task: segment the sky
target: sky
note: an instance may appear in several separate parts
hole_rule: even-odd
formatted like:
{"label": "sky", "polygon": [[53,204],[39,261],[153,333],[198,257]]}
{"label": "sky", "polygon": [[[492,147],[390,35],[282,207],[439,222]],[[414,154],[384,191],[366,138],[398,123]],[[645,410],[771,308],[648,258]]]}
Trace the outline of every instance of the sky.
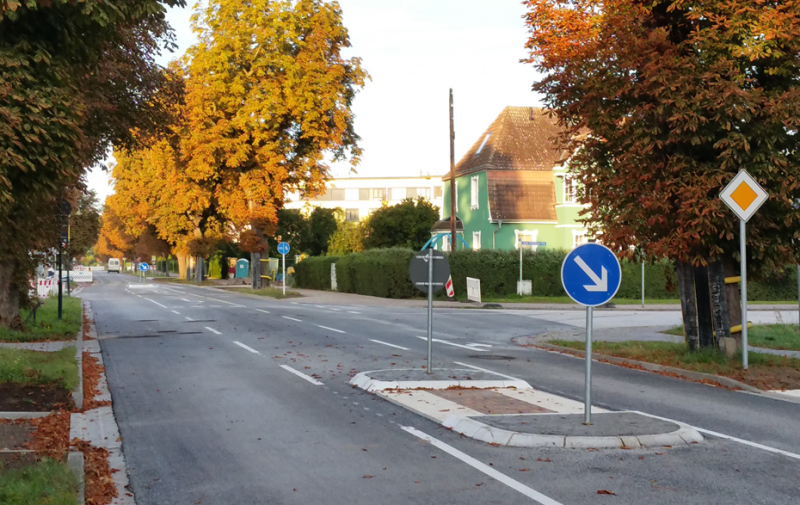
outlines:
{"label": "sky", "polygon": [[[360,176],[369,177],[443,175],[449,171],[449,128],[448,95],[451,87],[454,95],[455,154],[456,164],[506,106],[541,106],[540,97],[530,89],[537,76],[531,65],[518,62],[526,56],[525,44],[527,34],[522,17],[526,11],[520,0],[339,0],[352,47],[345,53],[345,57],[361,57],[363,68],[372,76],[354,100],[355,125],[364,153],[356,174],[350,173],[349,165],[334,166],[334,177]],[[163,64],[178,57],[196,41],[190,26],[191,7],[168,10],[167,19],[175,30],[179,49],[177,53],[162,55],[159,61]],[[94,169],[89,176],[90,186],[97,191],[101,202],[114,190],[107,184],[108,174]]]}

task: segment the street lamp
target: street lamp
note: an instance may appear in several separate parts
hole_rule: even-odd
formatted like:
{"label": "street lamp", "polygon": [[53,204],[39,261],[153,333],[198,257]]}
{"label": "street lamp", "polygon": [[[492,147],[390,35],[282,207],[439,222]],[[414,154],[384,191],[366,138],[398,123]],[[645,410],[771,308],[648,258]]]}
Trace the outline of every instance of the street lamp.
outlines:
{"label": "street lamp", "polygon": [[63,299],[62,266],[62,253],[66,246],[66,242],[69,238],[69,231],[64,232],[63,227],[64,220],[67,219],[71,211],[71,206],[68,201],[62,200],[60,203],[60,214],[61,234],[59,242],[58,257],[59,276],[58,281],[58,319],[61,320],[63,315]]}

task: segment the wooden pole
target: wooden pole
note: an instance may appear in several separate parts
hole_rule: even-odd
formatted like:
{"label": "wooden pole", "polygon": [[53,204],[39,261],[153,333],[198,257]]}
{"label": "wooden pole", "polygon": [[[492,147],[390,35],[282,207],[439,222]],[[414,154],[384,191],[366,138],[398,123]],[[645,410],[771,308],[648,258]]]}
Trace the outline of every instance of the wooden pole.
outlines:
{"label": "wooden pole", "polygon": [[450,221],[451,243],[451,251],[456,251],[456,199],[455,192],[456,184],[454,170],[454,141],[455,135],[454,130],[453,107],[453,91],[451,87],[449,91],[449,118],[450,140]]}

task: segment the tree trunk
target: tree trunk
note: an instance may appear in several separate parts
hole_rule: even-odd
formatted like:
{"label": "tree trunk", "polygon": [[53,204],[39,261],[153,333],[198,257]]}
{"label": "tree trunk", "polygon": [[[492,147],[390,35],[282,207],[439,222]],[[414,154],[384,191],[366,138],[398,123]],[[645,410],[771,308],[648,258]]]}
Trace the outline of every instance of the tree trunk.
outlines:
{"label": "tree trunk", "polygon": [[694,277],[698,319],[699,339],[700,348],[714,348],[714,333],[709,286],[708,269],[704,265],[692,266]]}
{"label": "tree trunk", "polygon": [[184,254],[177,254],[178,268],[178,277],[181,279],[188,279],[188,273],[187,256]]}
{"label": "tree trunk", "polygon": [[203,281],[205,276],[205,265],[203,256],[197,254],[195,264],[195,281],[199,283]]}
{"label": "tree trunk", "polygon": [[731,338],[730,329],[731,328],[727,298],[727,291],[724,279],[724,270],[722,262],[718,260],[716,262],[709,264],[708,271],[711,295],[712,309],[715,331],[715,346],[719,346],[720,338]]}
{"label": "tree trunk", "polygon": [[[741,324],[742,315],[741,308],[741,293],[739,287],[739,283],[726,284],[726,295],[730,326],[735,326]],[[725,277],[735,277],[740,275],[739,264],[731,259],[723,262]],[[738,348],[741,348],[741,332],[732,333],[730,335],[736,340]]]}
{"label": "tree trunk", "polygon": [[24,326],[19,311],[19,287],[14,283],[14,279],[16,271],[16,262],[8,260],[6,261],[0,261],[0,327],[9,328],[15,330],[23,330]]}
{"label": "tree trunk", "polygon": [[250,267],[252,290],[260,290],[262,286],[261,271],[261,252],[255,252],[251,254],[251,260]]}
{"label": "tree trunk", "polygon": [[690,350],[695,351],[699,349],[698,319],[696,302],[694,284],[694,278],[692,266],[687,263],[678,262],[676,266],[678,279],[682,313],[684,326],[685,340]]}

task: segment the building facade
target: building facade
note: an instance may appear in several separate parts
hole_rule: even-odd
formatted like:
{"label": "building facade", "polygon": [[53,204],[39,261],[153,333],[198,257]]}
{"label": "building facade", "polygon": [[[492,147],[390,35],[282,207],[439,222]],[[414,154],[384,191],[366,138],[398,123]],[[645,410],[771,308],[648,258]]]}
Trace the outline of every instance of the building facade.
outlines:
{"label": "building facade", "polygon": [[372,212],[384,205],[396,205],[406,198],[414,198],[423,197],[439,208],[441,217],[443,201],[443,189],[441,177],[430,176],[428,177],[381,177],[375,178],[357,177],[334,179],[327,182],[327,190],[324,194],[312,199],[301,199],[299,193],[288,194],[284,208],[299,209],[319,207],[328,208],[340,208],[344,210],[346,221],[357,221],[366,219]]}
{"label": "building facade", "polygon": [[[577,221],[584,206],[576,202],[576,185],[559,162],[564,156],[554,148],[552,140],[559,132],[557,124],[543,109],[524,107],[506,107],[458,163],[455,168],[456,215],[463,223],[465,241],[474,249],[494,249],[515,250],[521,247],[536,250],[538,246],[520,246],[521,242],[544,242],[548,248],[570,249],[587,241],[586,229]],[[450,217],[450,175],[443,176],[444,189],[443,217]],[[446,249],[449,245],[448,241],[441,241],[440,247]]]}

